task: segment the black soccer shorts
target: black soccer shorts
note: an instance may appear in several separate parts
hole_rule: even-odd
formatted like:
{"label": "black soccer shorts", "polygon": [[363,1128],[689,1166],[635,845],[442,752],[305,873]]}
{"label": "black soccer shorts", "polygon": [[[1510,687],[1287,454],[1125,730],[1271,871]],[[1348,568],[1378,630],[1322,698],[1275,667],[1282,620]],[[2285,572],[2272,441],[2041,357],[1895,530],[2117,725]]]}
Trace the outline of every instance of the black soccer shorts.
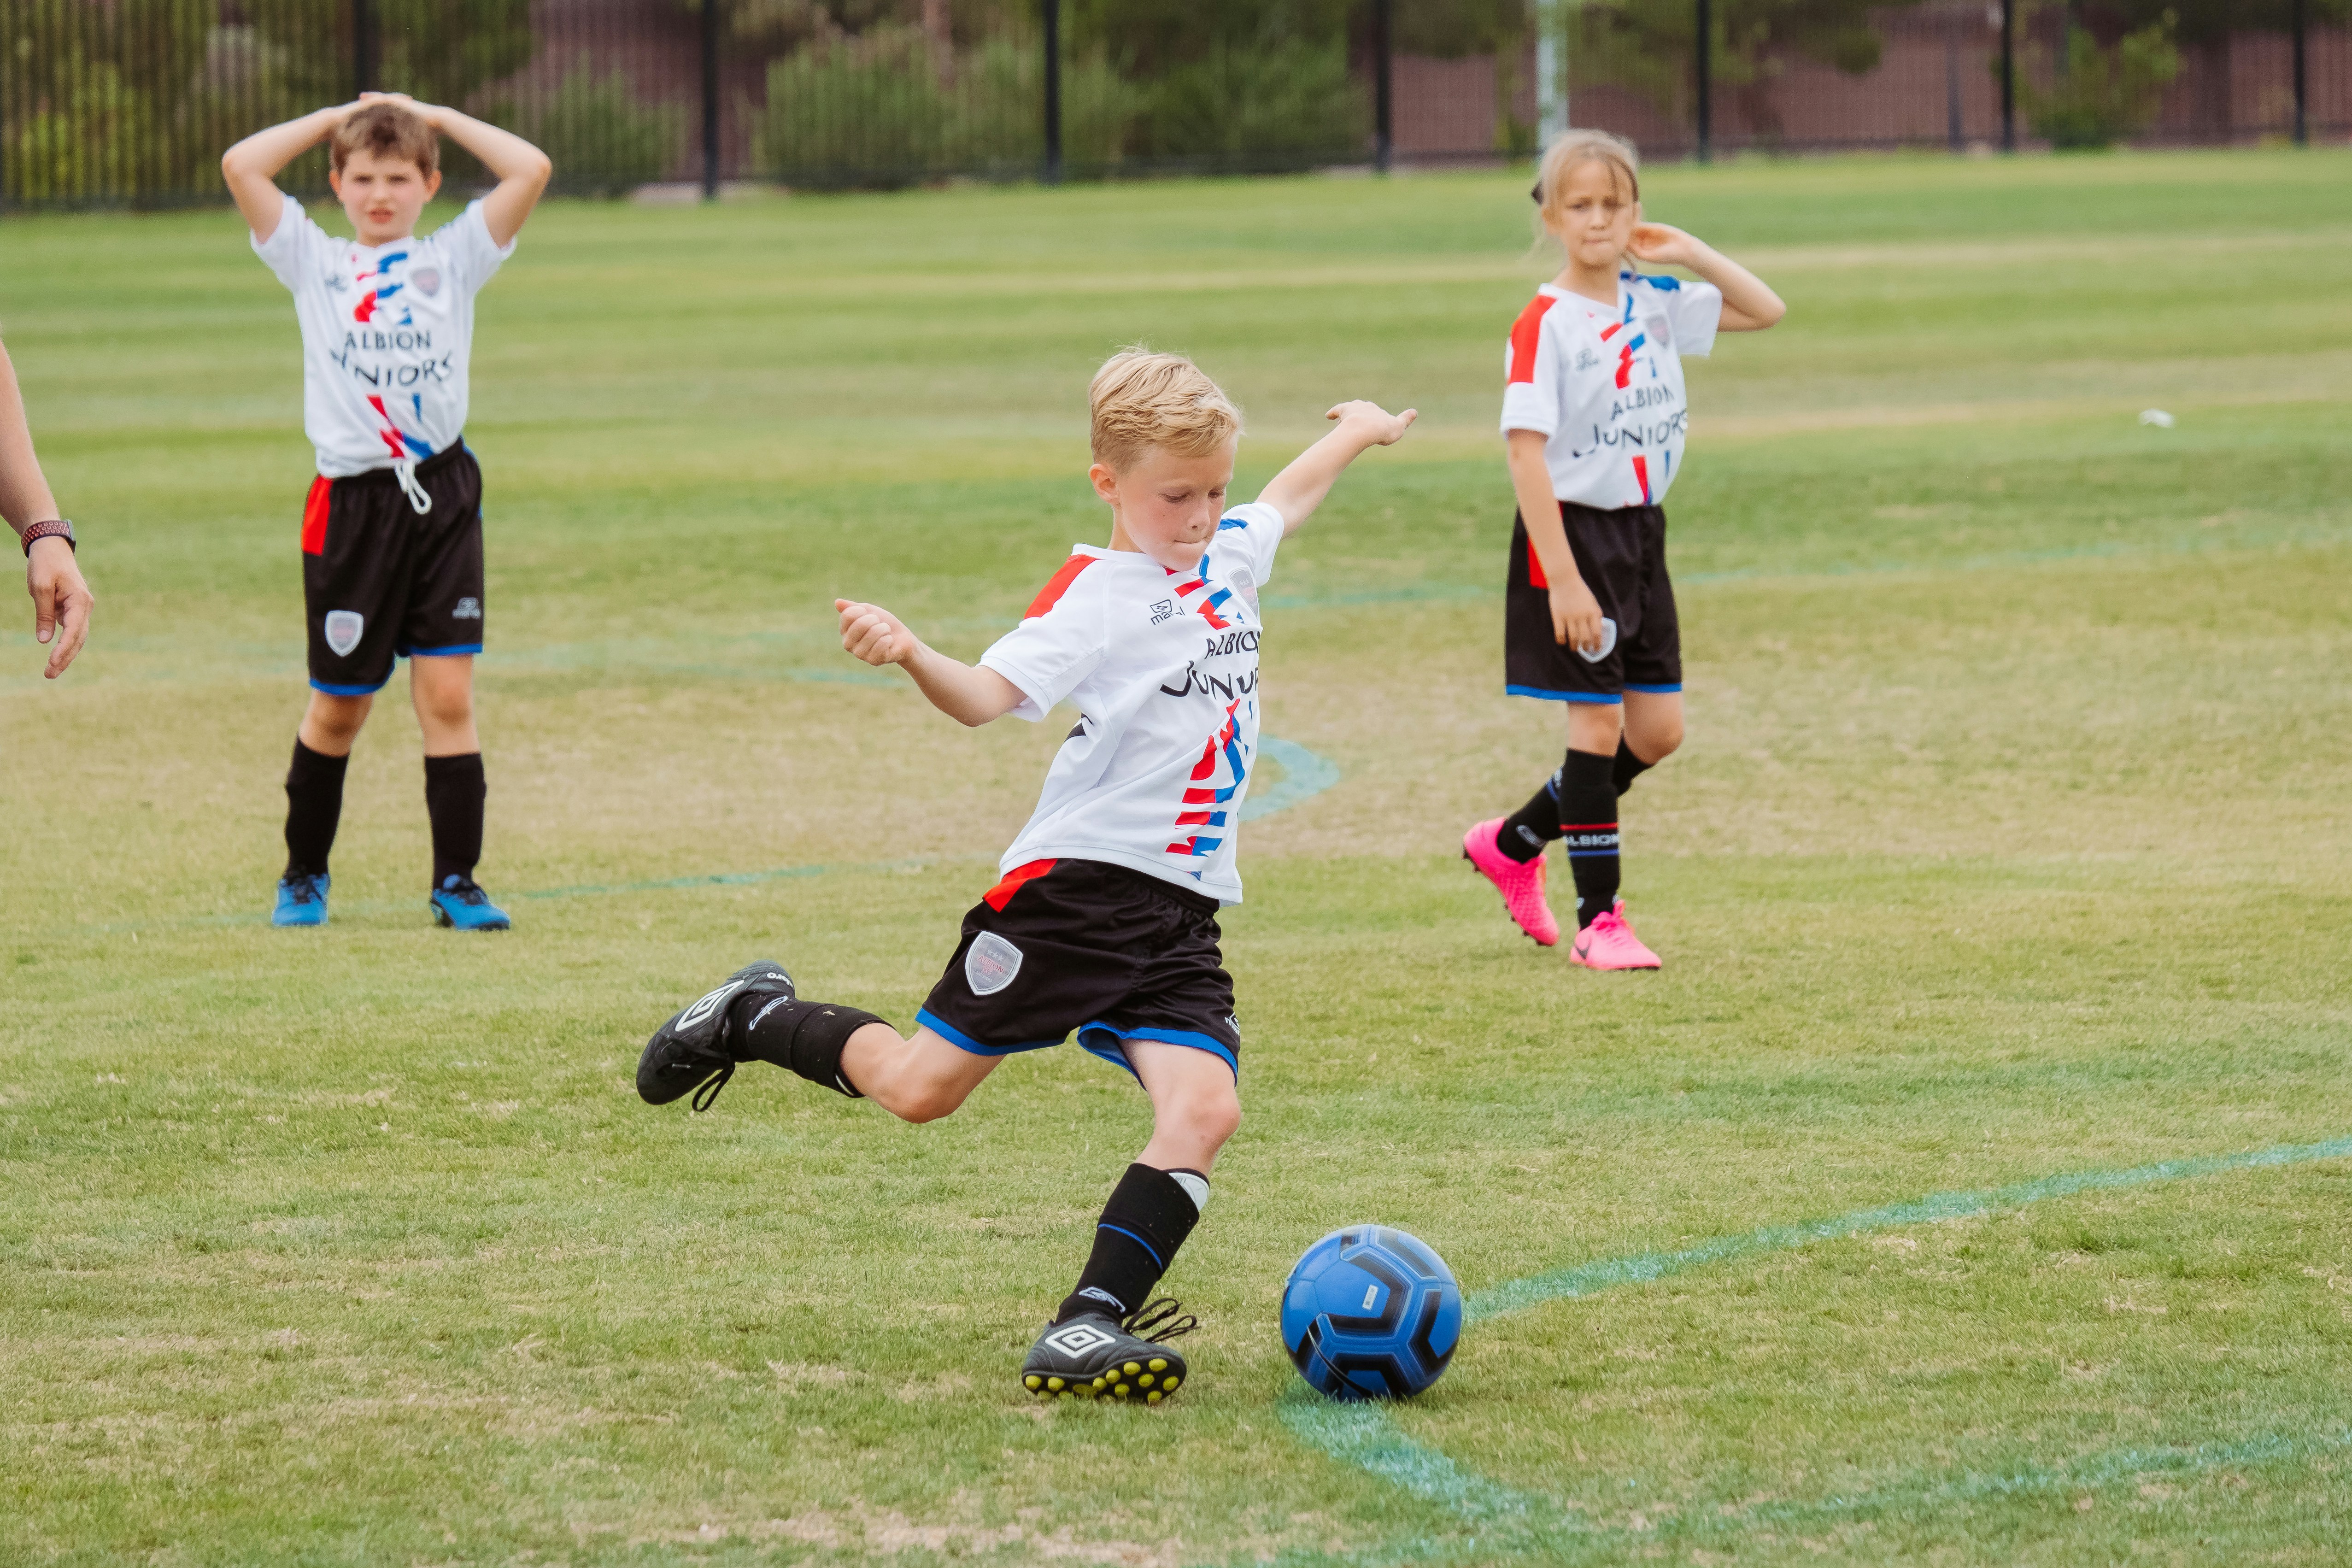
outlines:
{"label": "black soccer shorts", "polygon": [[1571,702],[1619,703],[1625,690],[1666,693],[1682,689],[1678,617],[1664,552],[1665,517],[1655,506],[1604,510],[1562,502],[1564,526],[1578,572],[1618,631],[1615,647],[1596,661],[1555,640],[1548,587],[1521,517],[1515,515],[1506,599],[1506,680],[1508,694]]}
{"label": "black soccer shorts", "polygon": [[967,1051],[993,1057],[1057,1046],[1075,1029],[1082,1048],[1133,1072],[1122,1046],[1129,1040],[1161,1041],[1209,1051],[1237,1073],[1240,1041],[1232,982],[1222,964],[1216,901],[1145,874],[1101,862],[1062,858],[1031,862],[1008,872],[965,917],[957,952],[918,1014],[918,1021]]}
{"label": "black soccer shorts", "polygon": [[417,465],[413,475],[432,501],[431,510],[419,514],[390,469],[313,483],[306,504],[301,538],[311,686],[333,696],[373,694],[390,679],[395,657],[479,654],[484,643],[484,576],[479,469],[462,442]]}

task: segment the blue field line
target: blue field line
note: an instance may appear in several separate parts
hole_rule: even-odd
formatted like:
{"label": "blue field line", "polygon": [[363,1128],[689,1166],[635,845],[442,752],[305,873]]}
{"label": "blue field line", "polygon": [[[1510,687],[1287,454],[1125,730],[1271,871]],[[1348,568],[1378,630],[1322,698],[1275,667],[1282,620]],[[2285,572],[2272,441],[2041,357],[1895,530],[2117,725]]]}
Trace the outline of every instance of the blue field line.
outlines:
{"label": "blue field line", "polygon": [[[2052,1465],[1927,1477],[1819,1500],[1664,1513],[1640,1530],[1602,1526],[1549,1500],[1495,1482],[1399,1431],[1386,1404],[1339,1405],[1318,1399],[1296,1384],[1276,1403],[1277,1416],[1303,1444],[1431,1504],[1472,1534],[1402,1539],[1356,1553],[1286,1552],[1275,1560],[1298,1568],[1326,1563],[1360,1567],[1510,1555],[1557,1561],[1617,1557],[1658,1541],[1996,1498],[2108,1485],[2148,1473],[2301,1458],[2352,1447],[2352,1429],[2298,1436],[2269,1435],[2231,1443],[2126,1448]],[[2225,1154],[2186,1157],[2119,1170],[2065,1173],[1997,1188],[1937,1194],[1818,1220],[1769,1226],[1677,1249],[1601,1260],[1504,1282],[1465,1299],[1465,1326],[1546,1303],[1650,1281],[1711,1264],[1896,1227],[1968,1217],[2089,1192],[2126,1189],[2245,1170],[2273,1169],[2352,1157],[2352,1136]]]}

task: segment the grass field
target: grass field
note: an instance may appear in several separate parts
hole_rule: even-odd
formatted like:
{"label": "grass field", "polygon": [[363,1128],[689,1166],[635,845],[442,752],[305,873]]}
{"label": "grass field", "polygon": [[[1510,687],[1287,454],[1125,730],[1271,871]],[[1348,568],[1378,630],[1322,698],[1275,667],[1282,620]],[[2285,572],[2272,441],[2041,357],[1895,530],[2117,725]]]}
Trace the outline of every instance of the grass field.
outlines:
{"label": "grass field", "polygon": [[[1454,849],[1465,823],[1514,806],[1558,760],[1557,712],[1501,696],[1499,590],[1510,505],[1493,427],[1501,336],[1530,287],[1523,174],[934,192],[664,210],[553,204],[482,302],[470,436],[488,478],[488,884],[518,915],[500,939],[432,930],[415,722],[388,700],[356,753],[328,930],[269,930],[286,752],[303,700],[297,514],[308,471],[292,311],[228,215],[6,218],[0,318],[100,602],[97,637],[66,680],[44,685],[22,611],[0,625],[0,1562],[34,1564],[1501,1562],[2338,1563],[2352,1489],[2352,161],[2283,153],[1965,162],[1889,160],[1657,170],[1649,208],[1750,260],[1790,301],[1787,324],[1694,365],[1691,472],[1673,498],[1692,739],[1625,802],[1629,904],[1664,971],[1599,977],[1522,941]],[[1244,832],[1250,899],[1224,925],[1245,1028],[1244,1124],[1170,1288],[1202,1316],[1192,1384],[1166,1409],[1032,1407],[1011,1378],[1148,1116],[1125,1078],[1072,1048],[1013,1060],[957,1118],[922,1130],[754,1069],[702,1118],[639,1105],[629,1075],[651,1025],[741,961],[778,955],[814,991],[908,1020],[1034,795],[1058,725],[962,731],[833,645],[831,597],[877,597],[968,658],[1100,520],[1082,484],[1086,376],[1132,339],[1194,353],[1248,408],[1247,494],[1347,395],[1419,405],[1423,426],[1360,465],[1284,557],[1267,605],[1267,733],[1291,743],[1288,805]],[[1274,1324],[1288,1263],[1324,1230],[1368,1216],[1409,1227],[1449,1258],[1478,1314],[1445,1381],[1395,1410],[1336,1412],[1300,1398]]]}

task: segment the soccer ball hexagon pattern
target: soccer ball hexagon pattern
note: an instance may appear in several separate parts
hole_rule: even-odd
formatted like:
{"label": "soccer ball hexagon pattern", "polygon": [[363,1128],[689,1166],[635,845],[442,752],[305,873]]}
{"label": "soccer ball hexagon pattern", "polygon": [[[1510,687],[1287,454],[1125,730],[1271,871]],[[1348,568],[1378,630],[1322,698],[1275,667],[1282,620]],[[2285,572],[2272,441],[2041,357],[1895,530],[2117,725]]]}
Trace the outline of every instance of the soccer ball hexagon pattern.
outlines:
{"label": "soccer ball hexagon pattern", "polygon": [[1294,1268],[1285,1290],[1281,1317],[1284,1342],[1305,1381],[1318,1391],[1338,1399],[1405,1397],[1429,1387],[1444,1373],[1458,1343],[1463,1310],[1461,1292],[1448,1267],[1429,1246],[1403,1230],[1364,1224],[1332,1232],[1310,1246]]}

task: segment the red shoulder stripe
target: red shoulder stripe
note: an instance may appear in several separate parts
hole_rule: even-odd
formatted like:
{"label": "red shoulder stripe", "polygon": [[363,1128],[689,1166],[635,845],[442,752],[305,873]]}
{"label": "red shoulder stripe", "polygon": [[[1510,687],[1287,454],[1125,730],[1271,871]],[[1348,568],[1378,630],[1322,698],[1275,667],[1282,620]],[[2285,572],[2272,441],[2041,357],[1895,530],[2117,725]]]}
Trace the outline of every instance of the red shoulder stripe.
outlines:
{"label": "red shoulder stripe", "polygon": [[1096,557],[1081,554],[1073,554],[1042,589],[1024,612],[1024,619],[1036,618],[1049,613],[1082,572],[1095,561]]}
{"label": "red shoulder stripe", "polygon": [[1508,383],[1532,384],[1541,323],[1546,313],[1556,301],[1550,295],[1538,294],[1528,304],[1516,321],[1510,335],[1511,360]]}

